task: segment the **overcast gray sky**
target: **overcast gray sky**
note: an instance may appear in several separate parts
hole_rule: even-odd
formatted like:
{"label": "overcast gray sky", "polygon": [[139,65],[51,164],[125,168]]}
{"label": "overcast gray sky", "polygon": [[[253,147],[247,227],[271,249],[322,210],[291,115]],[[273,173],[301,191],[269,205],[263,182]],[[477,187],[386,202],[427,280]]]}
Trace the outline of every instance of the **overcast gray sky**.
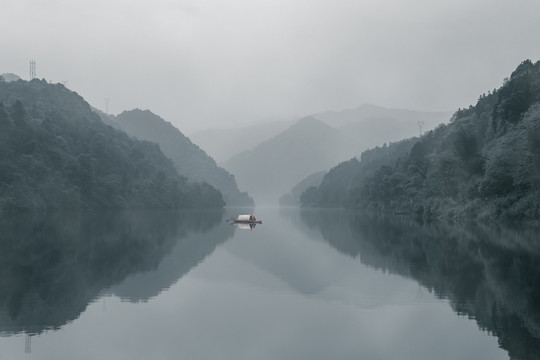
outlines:
{"label": "overcast gray sky", "polygon": [[364,103],[421,110],[453,110],[474,103],[480,94],[501,85],[504,80],[523,59],[540,60],[540,0],[183,0],[0,0],[0,73],[13,72],[28,80],[30,59],[36,59],[37,76],[54,82],[67,81],[67,86],[81,95],[94,106],[105,110],[105,98],[110,98],[109,112],[115,114],[135,107],[152,110],[187,133],[204,128],[225,127],[262,119],[287,118],[323,111],[357,107]]}

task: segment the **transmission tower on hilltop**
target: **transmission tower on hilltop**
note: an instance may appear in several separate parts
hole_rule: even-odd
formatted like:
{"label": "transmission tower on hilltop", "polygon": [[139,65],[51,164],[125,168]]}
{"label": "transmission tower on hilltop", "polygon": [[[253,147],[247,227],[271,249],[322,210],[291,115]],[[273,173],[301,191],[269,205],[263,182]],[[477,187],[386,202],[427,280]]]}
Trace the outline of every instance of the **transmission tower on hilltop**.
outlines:
{"label": "transmission tower on hilltop", "polygon": [[422,129],[424,124],[424,121],[418,121],[419,134],[420,136],[421,137],[423,133]]}
{"label": "transmission tower on hilltop", "polygon": [[30,80],[36,78],[36,64],[35,60],[30,60],[30,72],[29,70],[30,76]]}

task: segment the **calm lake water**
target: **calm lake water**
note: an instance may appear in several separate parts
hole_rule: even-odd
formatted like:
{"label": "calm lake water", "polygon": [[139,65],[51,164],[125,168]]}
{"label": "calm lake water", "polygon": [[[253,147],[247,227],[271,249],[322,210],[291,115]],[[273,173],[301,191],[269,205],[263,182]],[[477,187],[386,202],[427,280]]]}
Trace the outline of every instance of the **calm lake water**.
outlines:
{"label": "calm lake water", "polygon": [[462,226],[443,224],[422,224],[403,217],[377,217],[349,211],[258,208],[255,215],[264,222],[251,230],[229,225],[224,220],[245,210],[185,212],[75,213],[65,214],[4,216],[0,221],[0,359],[408,359],[539,359],[540,351],[540,241],[537,230],[506,226]]}

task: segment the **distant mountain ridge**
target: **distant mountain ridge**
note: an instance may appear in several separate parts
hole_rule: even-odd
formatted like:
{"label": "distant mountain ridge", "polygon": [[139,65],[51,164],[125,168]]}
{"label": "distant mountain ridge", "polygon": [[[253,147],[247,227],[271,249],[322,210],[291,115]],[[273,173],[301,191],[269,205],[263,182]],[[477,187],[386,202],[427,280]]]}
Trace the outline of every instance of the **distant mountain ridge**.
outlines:
{"label": "distant mountain ridge", "polygon": [[258,124],[242,127],[227,129],[212,129],[199,131],[189,135],[190,139],[202,148],[219,163],[224,162],[234,155],[246,150],[250,149],[262,142],[269,139],[287,129],[292,123],[292,121],[271,121],[262,124]]}
{"label": "distant mountain ridge", "polygon": [[403,123],[410,122],[414,124],[419,121],[424,121],[426,126],[425,130],[429,130],[430,126],[437,125],[443,122],[448,122],[455,111],[442,111],[432,112],[393,108],[387,108],[370,104],[364,104],[355,108],[338,111],[328,111],[310,115],[338,128],[353,123],[376,119],[394,119]]}
{"label": "distant mountain ridge", "polygon": [[[271,122],[234,129],[221,130],[217,129],[202,131],[192,134],[194,141],[210,153],[216,153],[225,168],[234,173],[240,186],[250,192],[254,197],[262,199],[266,202],[274,203],[300,181],[314,172],[330,170],[330,161],[337,163],[358,155],[366,149],[418,135],[421,131],[426,132],[450,120],[453,112],[426,112],[402,109],[389,109],[373,105],[365,104],[353,109],[322,112],[291,122]],[[317,140],[311,143],[303,138],[302,132],[317,131],[310,128],[312,124],[304,123],[301,130],[294,130],[295,124],[302,123],[302,119],[314,119],[327,126],[326,130],[318,132],[316,136]],[[299,193],[291,197],[284,197],[290,199],[298,199]],[[280,161],[275,161],[273,157],[279,157]],[[277,195],[273,191],[283,191]],[[274,168],[274,173],[267,169]],[[286,182],[289,188],[284,188]],[[289,136],[291,132],[296,134]]]}
{"label": "distant mountain ridge", "polygon": [[[435,111],[431,112],[394,108],[389,108],[368,104],[364,104],[355,108],[336,111],[327,111],[313,114],[308,116],[316,118],[335,128],[339,129],[357,139],[357,143],[362,143],[361,150],[388,142],[395,141],[418,135],[419,131],[418,121],[422,121],[422,131],[425,132],[433,129],[438,125],[449,121],[454,111]],[[252,148],[284,131],[298,119],[287,121],[270,121],[265,123],[227,129],[211,129],[195,132],[189,135],[190,139],[202,148],[220,164],[226,162],[230,157]]]}
{"label": "distant mountain ridge", "polygon": [[240,186],[246,189],[254,196],[257,203],[276,204],[280,196],[289,191],[291,187],[308,175],[318,171],[326,170],[341,159],[350,157],[354,155],[355,144],[352,138],[319,120],[312,117],[305,117],[291,125],[288,129],[248,150],[234,156],[224,163],[224,167],[235,174]]}
{"label": "distant mountain ridge", "polygon": [[216,162],[210,157],[179,130],[170,123],[148,110],[133,109],[135,110],[125,111],[115,117],[109,116],[110,120],[129,135],[139,139],[158,143],[165,155],[173,161],[178,172],[188,178],[198,182],[206,182],[221,191],[227,205],[238,206],[253,206],[253,201],[246,192],[241,192],[238,188],[234,176],[222,168],[217,166]]}
{"label": "distant mountain ridge", "polygon": [[356,108],[339,111],[330,111],[312,115],[317,118],[332,126],[337,128],[355,138],[359,144],[362,144],[362,151],[372,147],[384,145],[384,143],[395,142],[407,138],[420,135],[420,132],[425,133],[433,129],[437,126],[450,120],[454,111],[450,112],[427,112],[403,109],[386,108],[374,105],[365,104]]}

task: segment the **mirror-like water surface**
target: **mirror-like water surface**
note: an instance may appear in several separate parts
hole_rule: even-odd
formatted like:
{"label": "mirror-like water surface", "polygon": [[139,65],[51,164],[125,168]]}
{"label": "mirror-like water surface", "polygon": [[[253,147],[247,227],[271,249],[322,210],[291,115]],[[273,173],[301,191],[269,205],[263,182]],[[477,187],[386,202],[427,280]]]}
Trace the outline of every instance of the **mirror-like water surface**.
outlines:
{"label": "mirror-like water surface", "polygon": [[540,359],[540,244],[536,231],[507,227],[467,227],[417,223],[406,218],[373,216],[345,211],[260,208],[255,215],[264,222],[252,229],[229,225],[224,220],[239,211],[173,212],[89,213],[14,216],[1,219],[0,264],[0,359],[344,359]]}

